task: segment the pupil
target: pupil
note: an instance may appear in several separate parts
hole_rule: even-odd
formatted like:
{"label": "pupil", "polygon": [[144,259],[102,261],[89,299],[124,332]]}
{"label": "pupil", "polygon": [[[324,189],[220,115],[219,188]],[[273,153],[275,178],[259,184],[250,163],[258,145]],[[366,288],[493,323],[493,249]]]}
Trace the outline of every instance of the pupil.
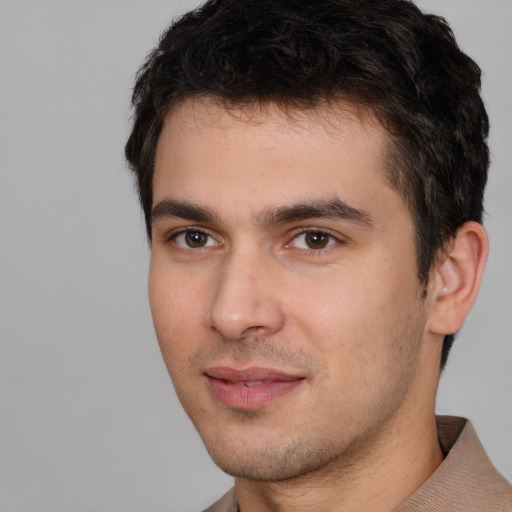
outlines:
{"label": "pupil", "polygon": [[322,248],[326,247],[328,240],[328,235],[318,232],[308,233],[306,236],[306,241],[308,246],[315,249]]}
{"label": "pupil", "polygon": [[201,247],[205,245],[206,241],[206,237],[204,233],[198,232],[188,232],[186,235],[186,240],[187,244],[191,247]]}

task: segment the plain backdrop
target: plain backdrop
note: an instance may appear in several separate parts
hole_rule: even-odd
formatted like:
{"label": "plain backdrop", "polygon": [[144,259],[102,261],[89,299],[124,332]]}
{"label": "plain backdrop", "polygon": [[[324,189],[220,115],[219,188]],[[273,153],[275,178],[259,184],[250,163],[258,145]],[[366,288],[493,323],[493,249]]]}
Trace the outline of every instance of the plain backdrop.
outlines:
{"label": "plain backdrop", "polygon": [[[146,284],[149,255],[144,236],[143,222],[122,150],[129,130],[129,98],[135,72],[170,20],[197,4],[186,0],[106,0],[0,0],[0,510],[8,512],[133,511],[199,512],[231,486],[231,480],[214,466],[176,399],[156,343],[147,302]],[[447,16],[462,47],[484,68],[484,93],[492,125],[492,166],[486,200],[486,224],[491,238],[491,253],[479,300],[458,338],[439,389],[438,411],[470,417],[496,466],[508,479],[512,479],[512,227],[512,59],[512,0],[420,0],[420,7]]]}

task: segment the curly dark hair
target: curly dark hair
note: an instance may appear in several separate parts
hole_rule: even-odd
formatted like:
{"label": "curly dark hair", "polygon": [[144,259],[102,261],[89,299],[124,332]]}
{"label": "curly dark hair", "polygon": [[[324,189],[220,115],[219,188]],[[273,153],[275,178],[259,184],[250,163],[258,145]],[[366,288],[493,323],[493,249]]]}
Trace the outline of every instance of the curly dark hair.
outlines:
{"label": "curly dark hair", "polygon": [[[166,113],[176,104],[193,97],[218,98],[226,107],[273,103],[284,108],[315,108],[323,103],[341,100],[371,109],[389,133],[392,144],[387,178],[409,206],[415,225],[419,281],[426,285],[430,270],[440,249],[466,221],[482,221],[484,191],[489,163],[488,138],[489,122],[480,94],[481,71],[474,61],[460,50],[449,26],[442,17],[422,13],[410,0],[209,0],[204,5],[174,21],[138,72],[132,100],[134,109],[133,128],[125,149],[127,160],[135,173],[149,240],[151,235],[152,182],[156,147]],[[441,365],[445,364],[454,336],[445,336]]]}

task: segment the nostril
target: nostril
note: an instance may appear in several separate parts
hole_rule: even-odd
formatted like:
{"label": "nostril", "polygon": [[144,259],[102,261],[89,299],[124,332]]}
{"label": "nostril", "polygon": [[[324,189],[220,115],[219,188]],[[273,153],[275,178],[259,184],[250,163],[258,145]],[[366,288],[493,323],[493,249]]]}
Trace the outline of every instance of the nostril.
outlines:
{"label": "nostril", "polygon": [[207,311],[204,317],[204,325],[210,330],[218,332],[220,336],[228,340],[239,341],[249,337],[258,337],[267,336],[273,334],[281,329],[284,323],[284,314],[279,306],[268,301],[258,301],[254,300],[244,307],[238,302],[235,312],[235,306],[231,306],[228,310],[225,303],[221,305],[217,303]]}

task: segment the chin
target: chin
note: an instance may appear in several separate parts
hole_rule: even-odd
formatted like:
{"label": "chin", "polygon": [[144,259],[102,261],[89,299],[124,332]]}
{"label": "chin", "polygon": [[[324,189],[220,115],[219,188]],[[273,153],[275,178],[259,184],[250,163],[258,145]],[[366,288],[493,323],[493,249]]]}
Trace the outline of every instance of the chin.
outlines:
{"label": "chin", "polygon": [[265,443],[265,446],[242,446],[234,447],[230,444],[228,448],[219,445],[207,446],[208,451],[215,464],[223,471],[233,477],[262,482],[279,482],[299,478],[328,467],[337,458],[337,452],[330,447],[322,446],[316,446],[310,443],[306,444],[300,441],[288,439],[286,443]]}

